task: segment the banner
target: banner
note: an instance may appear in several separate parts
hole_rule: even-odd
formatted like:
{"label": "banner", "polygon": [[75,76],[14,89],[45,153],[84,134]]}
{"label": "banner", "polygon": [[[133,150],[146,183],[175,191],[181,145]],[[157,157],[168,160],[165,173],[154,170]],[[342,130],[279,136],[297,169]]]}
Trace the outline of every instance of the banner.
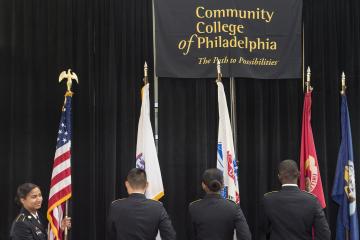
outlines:
{"label": "banner", "polygon": [[214,65],[219,60],[222,65],[223,77],[239,77],[268,79],[287,78],[301,78],[301,42],[302,0],[288,0],[284,1],[270,0],[224,0],[220,1],[200,0],[196,1],[190,0],[155,0],[155,30],[156,52],[156,74],[160,77],[191,78],[208,78],[216,76],[216,69]]}

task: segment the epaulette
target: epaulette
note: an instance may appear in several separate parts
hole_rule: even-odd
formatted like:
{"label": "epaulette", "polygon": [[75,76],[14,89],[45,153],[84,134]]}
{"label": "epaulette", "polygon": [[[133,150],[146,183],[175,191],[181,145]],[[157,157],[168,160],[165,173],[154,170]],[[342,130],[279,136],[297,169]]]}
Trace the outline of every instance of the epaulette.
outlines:
{"label": "epaulette", "polygon": [[122,199],[117,199],[113,201],[112,200],[112,204],[118,201],[125,200],[127,198],[120,198]]}
{"label": "epaulette", "polygon": [[24,213],[22,213],[18,215],[15,221],[16,222],[20,222],[21,220],[21,222],[25,221],[26,217]]}
{"label": "epaulette", "polygon": [[199,199],[197,200],[196,200],[190,203],[189,205],[191,205],[202,200],[203,199]]}
{"label": "epaulette", "polygon": [[280,191],[271,191],[266,193],[263,195],[266,196],[269,194],[278,192]]}

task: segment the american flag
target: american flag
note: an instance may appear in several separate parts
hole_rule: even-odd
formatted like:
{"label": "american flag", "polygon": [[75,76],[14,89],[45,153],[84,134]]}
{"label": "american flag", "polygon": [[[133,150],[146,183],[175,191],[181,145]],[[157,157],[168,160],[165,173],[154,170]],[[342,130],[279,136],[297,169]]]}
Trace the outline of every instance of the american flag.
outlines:
{"label": "american flag", "polygon": [[65,207],[65,202],[70,198],[72,193],[71,182],[71,107],[72,93],[68,92],[65,96],[65,102],[62,111],[58,133],[56,149],[53,166],[48,204],[47,217],[49,224],[49,240],[62,240],[62,232],[60,228],[60,225],[64,215]]}

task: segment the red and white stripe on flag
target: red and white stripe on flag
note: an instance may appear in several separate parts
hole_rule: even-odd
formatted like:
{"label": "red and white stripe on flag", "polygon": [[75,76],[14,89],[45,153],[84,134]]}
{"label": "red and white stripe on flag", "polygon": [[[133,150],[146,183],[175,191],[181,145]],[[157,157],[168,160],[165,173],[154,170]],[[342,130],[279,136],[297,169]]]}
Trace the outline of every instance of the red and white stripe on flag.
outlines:
{"label": "red and white stripe on flag", "polygon": [[70,151],[71,141],[56,150],[53,168],[49,197],[47,219],[48,217],[50,227],[49,230],[50,230],[49,239],[52,240],[52,239],[61,240],[62,236],[60,226],[65,208],[65,203],[71,196],[71,162],[70,164],[71,155]]}

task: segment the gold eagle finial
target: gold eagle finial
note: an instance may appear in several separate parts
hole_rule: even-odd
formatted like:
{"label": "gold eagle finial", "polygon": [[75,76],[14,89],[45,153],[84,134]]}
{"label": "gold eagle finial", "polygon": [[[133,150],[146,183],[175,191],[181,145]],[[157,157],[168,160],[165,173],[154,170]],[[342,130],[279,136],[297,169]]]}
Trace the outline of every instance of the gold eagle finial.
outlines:
{"label": "gold eagle finial", "polygon": [[67,91],[70,92],[71,92],[72,83],[72,79],[73,79],[79,84],[78,78],[76,74],[74,73],[76,72],[71,72],[71,69],[68,69],[66,73],[66,71],[62,71],[60,75],[59,76],[59,84],[62,80],[67,79]]}

